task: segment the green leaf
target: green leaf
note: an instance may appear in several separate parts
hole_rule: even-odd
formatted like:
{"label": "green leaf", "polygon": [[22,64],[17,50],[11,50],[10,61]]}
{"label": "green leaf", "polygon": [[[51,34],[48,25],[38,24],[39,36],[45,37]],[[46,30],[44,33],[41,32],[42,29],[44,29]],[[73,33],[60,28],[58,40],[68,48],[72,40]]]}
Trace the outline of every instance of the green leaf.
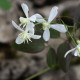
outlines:
{"label": "green leaf", "polygon": [[42,51],[45,47],[44,43],[45,42],[41,39],[37,40],[32,40],[32,42],[27,43],[23,43],[19,45],[15,43],[13,44],[12,45],[13,48],[17,50],[25,52],[34,53]]}
{"label": "green leaf", "polygon": [[10,4],[9,0],[0,0],[0,7],[6,10],[9,10],[11,7],[11,2]]}
{"label": "green leaf", "polygon": [[56,54],[53,48],[50,48],[50,49],[47,55],[47,62],[49,67],[52,68],[56,65]]}
{"label": "green leaf", "polygon": [[65,53],[69,50],[70,50],[70,47],[68,43],[65,42],[63,43],[58,47],[57,54],[58,61],[60,66],[62,70],[66,72],[69,68],[69,66],[71,58],[69,55],[65,58],[64,57]]}
{"label": "green leaf", "polygon": [[[45,42],[42,37],[41,38],[36,40],[35,39],[33,40],[32,38],[32,42],[27,43],[29,44],[25,43],[24,45],[24,43],[19,45],[15,43],[13,44],[12,45],[13,48],[20,51],[32,53],[36,53],[42,51],[45,47],[44,42],[45,44]],[[43,30],[41,28],[42,24],[39,24],[35,26],[36,30],[35,28],[35,34],[38,35],[42,35],[43,34]]]}
{"label": "green leaf", "polygon": [[53,38],[59,38],[60,36],[60,32],[57,31],[53,29],[50,29],[50,37]]}
{"label": "green leaf", "polygon": [[[35,34],[39,35],[43,35],[44,30],[42,28],[42,24],[41,23],[36,25],[35,26],[36,30],[35,28]],[[35,22],[35,24],[36,24],[36,23]]]}

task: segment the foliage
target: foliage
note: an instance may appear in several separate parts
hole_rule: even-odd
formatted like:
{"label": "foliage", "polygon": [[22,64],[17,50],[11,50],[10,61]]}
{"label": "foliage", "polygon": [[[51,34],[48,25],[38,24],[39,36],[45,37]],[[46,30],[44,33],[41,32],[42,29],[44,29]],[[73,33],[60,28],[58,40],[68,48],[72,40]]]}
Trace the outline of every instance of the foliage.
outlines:
{"label": "foliage", "polygon": [[70,49],[70,47],[68,43],[65,42],[63,43],[58,47],[57,52],[57,58],[60,66],[63,71],[67,71],[69,68],[70,60],[70,56],[68,56],[65,58],[64,56],[66,52]]}
{"label": "foliage", "polygon": [[40,39],[41,40],[31,40],[34,42],[30,42],[27,44],[28,43],[23,43],[19,45],[15,43],[12,44],[12,48],[13,48],[20,51],[32,53],[40,52],[41,51],[45,48],[44,41]]}
{"label": "foliage", "polygon": [[[57,15],[57,11],[58,7],[53,7],[50,13],[48,20],[44,18],[39,14],[36,14],[30,17],[28,17],[28,12],[29,10],[27,5],[23,3],[22,5],[21,5],[26,17],[27,18],[21,17],[20,18],[20,23],[18,26],[13,20],[12,22],[13,26],[20,31],[21,31],[21,32],[16,39],[16,43],[14,43],[11,45],[14,49],[25,52],[32,53],[36,53],[41,51],[45,48],[45,44],[47,44],[49,47],[50,48],[47,54],[47,63],[49,68],[47,69],[46,70],[47,72],[47,70],[51,69],[54,69],[56,65],[60,66],[60,67],[65,73],[69,68],[71,60],[71,56],[69,55],[68,54],[74,51],[74,56],[76,56],[80,57],[80,41],[78,41],[78,44],[76,40],[80,38],[78,36],[76,39],[76,33],[79,28],[80,28],[80,23],[79,25],[80,19],[80,6],[79,6],[75,16],[74,24],[73,25],[73,20],[68,17],[64,18],[66,17],[63,18],[64,15],[68,15],[69,13],[66,12],[62,17],[59,17],[60,24],[59,22],[58,24],[55,22],[52,23],[52,21],[55,17]],[[48,41],[50,38],[54,39],[56,38],[60,38],[60,32],[65,33],[67,39],[65,40],[64,38],[64,43],[60,44],[57,49],[57,55],[56,52],[52,47],[48,45]],[[75,47],[75,48],[70,49],[70,46],[73,46],[74,43]],[[37,37],[34,38],[34,37],[36,33]],[[44,71],[39,73],[40,74],[42,74],[45,70]],[[65,23],[67,22],[70,23],[70,24]],[[53,12],[55,12],[54,16],[53,13]],[[65,58],[65,54],[67,55]],[[30,19],[31,17],[32,19],[32,20]],[[35,76],[34,74],[33,78]],[[72,43],[73,41],[73,45]],[[80,61],[79,59],[78,61]]]}
{"label": "foliage", "polygon": [[47,61],[48,65],[50,68],[54,68],[56,64],[56,54],[54,49],[52,48],[50,48],[47,55]]}
{"label": "foliage", "polygon": [[0,6],[2,9],[9,10],[11,7],[11,2],[10,4],[9,0],[0,0]]}

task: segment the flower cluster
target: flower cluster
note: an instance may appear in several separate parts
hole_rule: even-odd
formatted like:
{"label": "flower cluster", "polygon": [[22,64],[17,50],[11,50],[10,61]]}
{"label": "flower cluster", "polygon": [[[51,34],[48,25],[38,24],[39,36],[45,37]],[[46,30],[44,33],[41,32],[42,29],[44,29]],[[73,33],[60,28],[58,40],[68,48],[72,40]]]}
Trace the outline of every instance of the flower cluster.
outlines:
{"label": "flower cluster", "polygon": [[[34,22],[42,23],[42,29],[44,30],[43,34],[43,38],[46,42],[47,41],[50,39],[50,33],[49,29],[51,28],[56,30],[60,32],[64,32],[63,33],[67,32],[67,31],[64,25],[62,24],[51,24],[52,20],[57,16],[58,12],[58,7],[56,7],[56,6],[51,9],[50,14],[47,22],[40,14],[37,14],[39,13],[32,15],[30,18],[28,14],[29,10],[28,6],[26,4],[22,3],[21,6],[26,17],[27,18],[21,17],[19,18],[20,22],[20,23],[18,26],[13,20],[12,22],[13,26],[20,31],[21,31],[21,32],[16,39],[16,43],[19,44],[23,43],[23,42],[27,41],[27,44],[30,40],[32,43],[31,38],[36,39],[40,39],[41,37],[41,35],[35,35],[35,31],[34,26],[35,28],[35,23]],[[20,27],[23,26],[22,28]]]}

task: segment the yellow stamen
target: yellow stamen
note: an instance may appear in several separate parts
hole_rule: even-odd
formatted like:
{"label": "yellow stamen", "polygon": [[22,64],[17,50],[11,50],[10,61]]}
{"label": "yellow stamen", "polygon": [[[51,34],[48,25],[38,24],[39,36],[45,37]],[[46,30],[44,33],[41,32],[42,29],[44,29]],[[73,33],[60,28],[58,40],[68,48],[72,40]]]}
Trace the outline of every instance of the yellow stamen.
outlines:
{"label": "yellow stamen", "polygon": [[23,24],[29,23],[28,22],[31,20],[29,18],[25,18],[19,21]]}
{"label": "yellow stamen", "polygon": [[28,41],[31,41],[31,35],[29,33],[23,32],[23,34],[21,36],[22,40],[23,38],[25,42],[26,40],[28,44]]}
{"label": "yellow stamen", "polygon": [[80,47],[77,47],[78,52],[80,53]]}
{"label": "yellow stamen", "polygon": [[77,44],[80,44],[80,40],[77,40]]}
{"label": "yellow stamen", "polygon": [[43,24],[43,29],[44,31],[47,27],[48,29],[50,24],[49,23],[45,21]]}
{"label": "yellow stamen", "polygon": [[27,38],[26,37],[26,33],[24,32],[21,37],[23,39]]}

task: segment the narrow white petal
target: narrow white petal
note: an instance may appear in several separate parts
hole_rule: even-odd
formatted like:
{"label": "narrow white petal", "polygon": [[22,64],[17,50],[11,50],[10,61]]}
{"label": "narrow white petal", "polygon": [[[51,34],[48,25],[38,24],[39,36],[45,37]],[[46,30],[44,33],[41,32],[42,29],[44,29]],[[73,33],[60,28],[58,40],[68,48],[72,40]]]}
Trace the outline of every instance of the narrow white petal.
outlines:
{"label": "narrow white petal", "polygon": [[33,34],[34,34],[34,24],[32,22],[28,22],[26,28],[26,32],[28,32],[28,31]]}
{"label": "narrow white petal", "polygon": [[13,26],[17,29],[21,31],[25,31],[19,27],[13,20],[12,22]]}
{"label": "narrow white petal", "polygon": [[36,21],[39,22],[44,22],[45,21],[41,15],[39,14],[35,14],[36,18]]}
{"label": "narrow white petal", "polygon": [[74,55],[74,56],[78,56],[79,54],[78,50],[75,50]]}
{"label": "narrow white petal", "polygon": [[65,53],[64,57],[65,57],[71,52],[75,50],[77,48],[74,48],[70,50]]}
{"label": "narrow white petal", "polygon": [[64,25],[60,24],[54,24],[50,25],[50,27],[60,32],[64,32],[63,33],[67,32],[67,31]]}
{"label": "narrow white petal", "polygon": [[34,39],[38,39],[41,38],[41,35],[32,35],[33,40]]}
{"label": "narrow white petal", "polygon": [[20,44],[24,42],[23,38],[22,40],[21,37],[21,33],[16,39],[15,43],[16,42],[18,44]]}
{"label": "narrow white petal", "polygon": [[44,31],[43,35],[43,39],[46,41],[48,41],[50,38],[50,32],[48,28],[47,27]]}
{"label": "narrow white petal", "polygon": [[48,22],[50,23],[56,16],[58,12],[58,6],[57,8],[56,6],[52,8],[50,14],[49,15]]}
{"label": "narrow white petal", "polygon": [[31,28],[27,31],[31,34],[34,35],[34,28]]}
{"label": "narrow white petal", "polygon": [[26,26],[26,30],[28,30],[32,28],[34,28],[35,24],[34,26],[34,23],[30,22],[28,22]]}
{"label": "narrow white petal", "polygon": [[23,3],[22,2],[21,6],[23,10],[25,15],[26,15],[27,18],[28,16],[28,12],[29,10],[27,5]]}
{"label": "narrow white petal", "polygon": [[30,20],[34,22],[36,21],[36,16],[34,15],[30,17]]}

